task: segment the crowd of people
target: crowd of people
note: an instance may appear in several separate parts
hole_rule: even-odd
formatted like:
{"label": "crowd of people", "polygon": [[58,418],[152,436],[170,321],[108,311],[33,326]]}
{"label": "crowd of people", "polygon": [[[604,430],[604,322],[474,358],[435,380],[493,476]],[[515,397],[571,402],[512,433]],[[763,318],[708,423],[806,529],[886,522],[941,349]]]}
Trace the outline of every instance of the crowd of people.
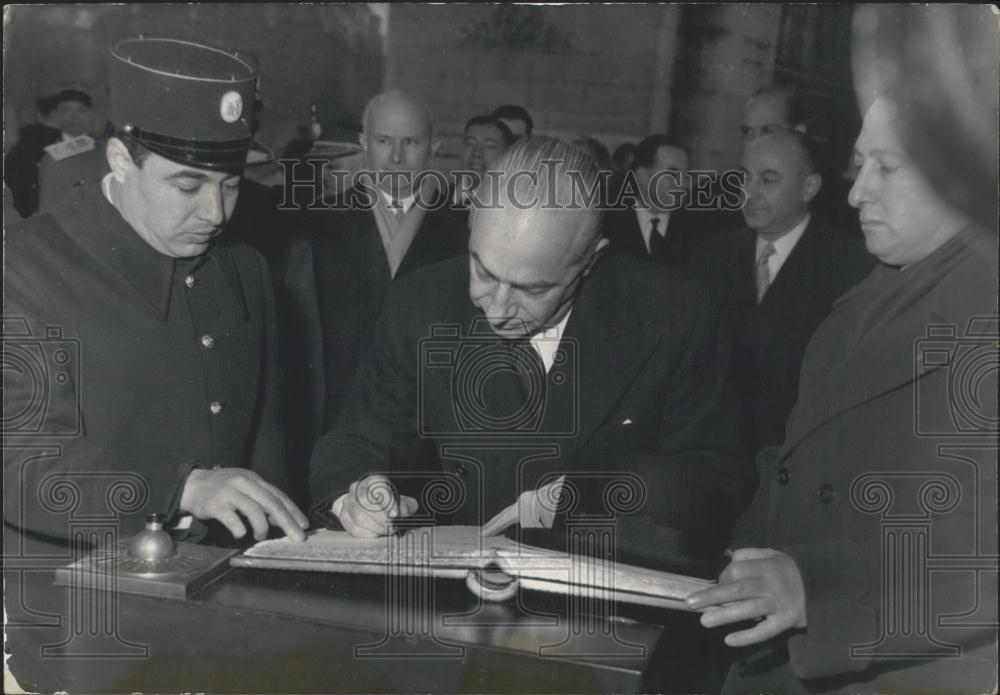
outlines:
{"label": "crowd of people", "polygon": [[[651,567],[712,567],[718,583],[688,598],[706,628],[724,629],[733,663],[720,687],[726,692],[986,690],[995,683],[995,602],[993,624],[959,619],[996,595],[996,569],[957,569],[899,598],[908,577],[886,572],[885,519],[870,479],[890,480],[892,503],[934,519],[924,546],[945,557],[961,555],[975,536],[983,556],[996,555],[995,525],[996,448],[990,430],[962,430],[962,452],[945,452],[930,433],[954,430],[954,362],[921,361],[914,348],[951,325],[951,351],[984,337],[969,330],[976,319],[996,319],[997,236],[937,192],[907,153],[905,132],[911,116],[888,89],[864,105],[849,195],[831,196],[842,184],[812,140],[795,90],[776,84],[754,93],[743,111],[741,168],[704,181],[694,176],[682,144],[656,133],[611,154],[595,137],[538,137],[528,110],[511,104],[469,119],[463,131],[461,167],[472,180],[445,188],[427,172],[437,147],[434,117],[419,96],[395,89],[374,96],[361,115],[360,152],[366,179],[302,205],[293,168],[285,185],[273,190],[247,177],[255,124],[256,65],[240,55],[189,42],[143,38],[116,42],[110,53],[111,108],[106,140],[89,139],[78,126],[91,98],[80,88],[66,88],[38,103],[51,125],[27,128],[5,162],[5,182],[22,223],[6,227],[5,351],[27,337],[59,346],[68,356],[47,366],[48,382],[14,379],[5,384],[5,536],[46,546],[66,541],[68,510],[45,499],[53,475],[72,478],[79,492],[73,514],[105,514],[116,478],[138,479],[144,503],[118,511],[121,533],[137,532],[148,512],[162,513],[177,537],[214,542],[279,533],[301,540],[311,526],[326,525],[366,538],[389,534],[406,522],[481,524],[503,508],[555,483],[564,492],[550,515],[524,512],[521,527],[548,527],[554,543],[582,518],[614,519],[618,557]],[[924,630],[939,643],[958,644],[959,659],[916,651],[893,612],[956,619]],[[622,480],[639,481],[641,504],[615,506],[607,491]],[[927,499],[923,485],[936,475],[958,485],[955,503]],[[427,491],[441,483],[458,492],[444,507]],[[58,454],[43,457],[28,445],[58,440]],[[996,423],[994,370],[991,397],[976,401]],[[843,222],[847,204],[856,211],[861,230]]]}

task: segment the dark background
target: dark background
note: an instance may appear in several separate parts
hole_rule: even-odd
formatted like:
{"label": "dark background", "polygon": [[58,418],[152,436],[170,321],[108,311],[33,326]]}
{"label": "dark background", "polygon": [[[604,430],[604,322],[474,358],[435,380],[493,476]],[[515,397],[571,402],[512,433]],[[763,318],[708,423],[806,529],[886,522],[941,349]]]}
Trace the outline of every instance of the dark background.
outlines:
{"label": "dark background", "polygon": [[584,6],[472,5],[370,5],[257,4],[163,5],[159,4],[11,6],[5,7],[5,152],[11,147],[20,126],[35,119],[35,99],[67,80],[86,82],[95,94],[95,130],[100,125],[107,102],[105,50],[114,39],[141,34],[181,36],[248,50],[259,56],[265,108],[260,139],[279,152],[300,125],[309,125],[312,104],[328,137],[335,127],[356,127],[365,101],[385,87],[401,87],[423,96],[434,110],[442,143],[436,165],[446,170],[457,164],[460,130],[468,118],[503,103],[523,103],[536,119],[536,132],[555,135],[590,134],[611,148],[651,132],[669,131],[690,150],[693,167],[726,169],[738,163],[741,106],[753,91],[776,80],[800,86],[812,116],[810,131],[831,144],[837,166],[845,162],[860,123],[851,80],[851,5],[592,5]]}

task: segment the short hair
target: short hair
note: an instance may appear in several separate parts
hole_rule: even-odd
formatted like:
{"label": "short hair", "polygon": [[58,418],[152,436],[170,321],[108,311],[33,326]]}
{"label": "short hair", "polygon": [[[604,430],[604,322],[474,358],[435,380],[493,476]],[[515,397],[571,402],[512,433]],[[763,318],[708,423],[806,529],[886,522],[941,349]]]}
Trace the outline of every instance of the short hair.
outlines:
{"label": "short hair", "polygon": [[47,117],[62,103],[70,101],[75,101],[81,103],[89,109],[93,107],[92,97],[86,92],[79,88],[72,87],[61,90],[54,94],[42,97],[36,100],[39,111],[43,117]]}
{"label": "short hair", "polygon": [[768,133],[750,143],[747,147],[759,147],[761,142],[767,143],[767,139],[786,139],[790,141],[798,157],[802,175],[807,176],[818,172],[816,146],[815,141],[806,134],[796,130],[783,130],[776,132]]}
{"label": "short hair", "polygon": [[590,156],[601,170],[613,170],[614,166],[609,152],[606,146],[597,139],[585,134],[573,135],[568,141],[568,143],[581,149]]}
{"label": "short hair", "polygon": [[614,151],[612,155],[612,160],[615,166],[619,168],[623,168],[627,166],[631,166],[631,163],[634,159],[636,151],[636,145],[630,142],[626,142],[618,146]]}
{"label": "short hair", "polygon": [[797,87],[781,84],[772,84],[757,90],[751,95],[751,99],[762,97],[773,97],[782,100],[788,125],[792,128],[801,125],[808,129],[807,114],[802,93]]}
{"label": "short hair", "polygon": [[645,138],[636,145],[634,157],[631,168],[633,171],[640,167],[649,168],[655,164],[656,156],[659,150],[664,147],[673,147],[686,152],[677,142],[666,135],[662,134],[652,134]]}
{"label": "short hair", "polygon": [[528,112],[524,107],[519,105],[507,104],[499,107],[494,110],[491,115],[497,118],[523,121],[526,125],[526,135],[531,136],[533,129],[533,120]]}
{"label": "short hair", "polygon": [[129,132],[122,129],[108,121],[105,128],[105,137],[109,138],[113,137],[121,141],[126,148],[135,164],[138,168],[142,167],[144,161],[151,152],[151,151]]}
{"label": "short hair", "polygon": [[513,133],[507,125],[496,117],[492,115],[478,115],[469,119],[464,128],[463,133],[467,132],[471,127],[480,125],[491,126],[497,129],[501,134],[504,147],[511,145],[515,140]]}
{"label": "short hair", "polygon": [[[576,227],[591,232],[596,237],[600,230],[602,206],[599,200],[585,206],[582,191],[595,190],[601,182],[597,164],[584,150],[553,137],[533,136],[518,140],[501,155],[491,168],[497,184],[493,189],[492,177],[486,177],[479,190],[485,195],[491,189],[500,197],[490,202],[498,204],[516,218],[530,215],[539,210],[545,211],[544,203],[555,203],[554,211],[572,210],[581,216],[581,224]],[[541,204],[528,208],[513,204],[509,197],[512,192],[519,201],[538,200]],[[469,223],[471,227],[483,212],[483,207],[475,205],[471,207]],[[549,169],[555,165],[555,175]],[[536,180],[531,180],[526,172]]]}

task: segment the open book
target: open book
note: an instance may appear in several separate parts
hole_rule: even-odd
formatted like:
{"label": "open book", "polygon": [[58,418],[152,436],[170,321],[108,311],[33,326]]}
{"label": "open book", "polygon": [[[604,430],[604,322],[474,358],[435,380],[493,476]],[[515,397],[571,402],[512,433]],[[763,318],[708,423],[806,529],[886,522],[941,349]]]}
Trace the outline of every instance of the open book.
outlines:
{"label": "open book", "polygon": [[371,539],[356,538],[343,531],[320,530],[309,533],[304,541],[298,542],[285,538],[260,542],[230,561],[232,565],[243,567],[377,574],[396,574],[470,579],[470,574],[488,570],[494,578],[499,571],[523,588],[608,600],[687,610],[683,600],[692,593],[712,585],[711,581],[617,563],[612,560],[534,547],[497,535],[483,536],[484,526],[432,526],[412,529],[402,534]]}

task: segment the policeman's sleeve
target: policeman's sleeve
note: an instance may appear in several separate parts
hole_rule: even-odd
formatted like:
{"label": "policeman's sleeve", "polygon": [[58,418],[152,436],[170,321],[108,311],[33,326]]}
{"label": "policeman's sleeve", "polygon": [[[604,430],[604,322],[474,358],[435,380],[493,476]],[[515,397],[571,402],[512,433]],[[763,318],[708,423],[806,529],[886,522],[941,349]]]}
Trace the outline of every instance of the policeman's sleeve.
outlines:
{"label": "policeman's sleeve", "polygon": [[72,538],[98,525],[107,531],[100,539],[88,535],[87,543],[108,541],[108,532],[123,538],[141,529],[147,512],[176,514],[184,481],[192,470],[202,464],[197,460],[183,460],[142,446],[139,438],[129,437],[127,443],[98,440],[89,436],[81,402],[80,370],[86,368],[86,347],[54,318],[45,301],[42,282],[25,274],[15,252],[8,257],[8,272],[5,278],[4,328],[3,469],[4,521],[17,529],[60,539]]}

